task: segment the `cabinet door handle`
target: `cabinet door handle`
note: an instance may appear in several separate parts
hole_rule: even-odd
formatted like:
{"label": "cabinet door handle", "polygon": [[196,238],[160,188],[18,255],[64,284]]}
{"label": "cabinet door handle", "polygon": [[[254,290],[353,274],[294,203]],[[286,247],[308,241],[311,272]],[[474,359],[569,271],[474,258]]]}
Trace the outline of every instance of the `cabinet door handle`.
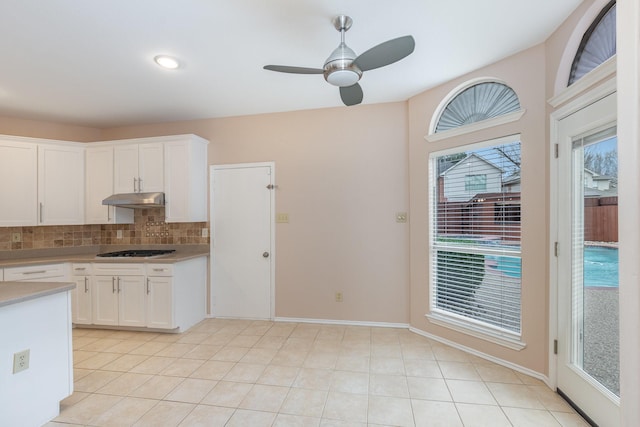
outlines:
{"label": "cabinet door handle", "polygon": [[84,279],[85,293],[88,293],[88,277],[85,277]]}
{"label": "cabinet door handle", "polygon": [[117,279],[117,288],[119,294],[121,292],[120,281],[121,280],[119,276]]}
{"label": "cabinet door handle", "polygon": [[166,269],[162,268],[153,268],[153,271],[160,272],[166,271]]}
{"label": "cabinet door handle", "polygon": [[134,177],[133,180],[133,186],[134,192],[137,192],[138,191],[136,187],[137,182],[137,178]]}
{"label": "cabinet door handle", "polygon": [[142,183],[143,181],[141,177],[139,177],[138,180],[138,191],[141,192],[143,191],[142,187]]}
{"label": "cabinet door handle", "polygon": [[115,277],[112,277],[112,293],[115,293]]}
{"label": "cabinet door handle", "polygon": [[40,274],[42,274],[48,272],[45,270],[40,270],[38,271],[30,271],[24,272],[21,274],[25,275]]}
{"label": "cabinet door handle", "polygon": [[150,294],[150,289],[149,278],[147,278],[146,281],[147,294]]}
{"label": "cabinet door handle", "polygon": [[107,222],[111,222],[110,211],[110,206],[106,206],[107,210]]}
{"label": "cabinet door handle", "polygon": [[43,202],[39,203],[39,220],[41,224],[43,221]]}
{"label": "cabinet door handle", "polygon": [[77,271],[82,271],[86,270],[86,267],[77,267],[73,269]]}

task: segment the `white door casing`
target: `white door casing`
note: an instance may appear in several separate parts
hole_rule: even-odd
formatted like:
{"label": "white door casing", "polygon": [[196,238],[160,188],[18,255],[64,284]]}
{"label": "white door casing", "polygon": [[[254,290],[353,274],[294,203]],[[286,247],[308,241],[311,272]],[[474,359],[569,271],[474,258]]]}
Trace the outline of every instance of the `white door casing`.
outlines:
{"label": "white door casing", "polygon": [[275,166],[273,162],[211,166],[210,175],[211,226],[212,230],[211,245],[211,310],[214,317],[248,318],[257,319],[273,319],[275,314],[274,305],[274,269],[275,263],[274,216],[275,194],[274,196]]}

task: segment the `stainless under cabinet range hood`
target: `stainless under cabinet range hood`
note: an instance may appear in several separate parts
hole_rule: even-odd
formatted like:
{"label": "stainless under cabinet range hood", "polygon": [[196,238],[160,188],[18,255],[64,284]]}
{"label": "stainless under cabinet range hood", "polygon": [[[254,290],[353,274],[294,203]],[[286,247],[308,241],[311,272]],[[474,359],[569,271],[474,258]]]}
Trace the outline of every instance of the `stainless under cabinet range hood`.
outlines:
{"label": "stainless under cabinet range hood", "polygon": [[149,192],[147,193],[127,193],[115,194],[103,200],[101,204],[105,205],[129,208],[138,208],[161,207],[165,207],[165,196],[163,192]]}

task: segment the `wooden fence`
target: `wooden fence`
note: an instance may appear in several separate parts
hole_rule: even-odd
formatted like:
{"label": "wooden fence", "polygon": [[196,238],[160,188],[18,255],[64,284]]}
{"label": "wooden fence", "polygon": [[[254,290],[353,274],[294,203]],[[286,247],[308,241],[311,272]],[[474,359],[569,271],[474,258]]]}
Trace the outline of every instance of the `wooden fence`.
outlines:
{"label": "wooden fence", "polygon": [[613,197],[591,198],[585,199],[584,222],[584,241],[607,242],[618,242],[618,196]]}

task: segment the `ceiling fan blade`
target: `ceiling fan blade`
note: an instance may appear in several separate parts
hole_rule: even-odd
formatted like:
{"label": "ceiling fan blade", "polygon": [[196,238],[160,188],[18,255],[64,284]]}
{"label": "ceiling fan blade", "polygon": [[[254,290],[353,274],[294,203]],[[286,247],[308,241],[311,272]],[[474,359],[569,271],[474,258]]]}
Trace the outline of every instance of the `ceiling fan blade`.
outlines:
{"label": "ceiling fan blade", "polygon": [[301,74],[321,74],[325,71],[323,69],[311,68],[290,66],[272,65],[265,65],[263,68],[267,70],[286,73]]}
{"label": "ceiling fan blade", "polygon": [[361,71],[365,71],[385,66],[391,64],[400,60],[412,53],[415,47],[415,40],[409,35],[386,41],[368,50],[357,57],[354,61]]}
{"label": "ceiling fan blade", "polygon": [[340,92],[341,98],[343,102],[346,106],[350,106],[360,104],[363,99],[363,92],[361,86],[357,83],[353,85],[346,87],[340,87]]}

